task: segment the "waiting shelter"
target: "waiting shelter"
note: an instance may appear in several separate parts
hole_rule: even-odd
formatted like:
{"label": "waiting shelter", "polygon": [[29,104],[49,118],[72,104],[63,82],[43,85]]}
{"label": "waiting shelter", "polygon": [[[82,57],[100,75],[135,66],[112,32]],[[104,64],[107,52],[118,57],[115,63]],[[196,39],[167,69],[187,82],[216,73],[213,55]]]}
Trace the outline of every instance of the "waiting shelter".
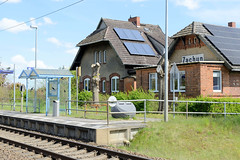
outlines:
{"label": "waiting shelter", "polygon": [[49,105],[48,100],[49,102],[49,97],[57,97],[57,100],[60,101],[60,79],[64,78],[68,78],[68,113],[71,114],[71,79],[73,76],[69,70],[51,69],[36,69],[32,68],[29,70],[23,70],[18,78],[21,79],[26,79],[26,112],[28,112],[28,80],[35,79],[45,79],[46,81],[46,115],[47,117],[49,110],[48,112]]}

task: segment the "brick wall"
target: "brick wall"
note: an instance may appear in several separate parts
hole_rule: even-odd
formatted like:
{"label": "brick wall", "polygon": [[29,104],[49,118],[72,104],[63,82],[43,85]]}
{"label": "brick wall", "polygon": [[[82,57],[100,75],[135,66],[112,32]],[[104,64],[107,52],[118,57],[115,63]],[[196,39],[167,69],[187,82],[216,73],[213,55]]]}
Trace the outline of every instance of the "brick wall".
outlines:
{"label": "brick wall", "polygon": [[144,90],[148,90],[149,88],[149,73],[156,73],[156,67],[154,68],[150,68],[140,69],[136,70],[136,78],[137,88],[138,88],[142,87]]}

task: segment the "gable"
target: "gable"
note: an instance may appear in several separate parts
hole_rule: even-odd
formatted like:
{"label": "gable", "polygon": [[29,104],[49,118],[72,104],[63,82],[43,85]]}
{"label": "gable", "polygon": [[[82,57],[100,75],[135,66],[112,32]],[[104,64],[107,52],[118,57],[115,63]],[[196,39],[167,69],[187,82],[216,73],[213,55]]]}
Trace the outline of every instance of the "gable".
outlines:
{"label": "gable", "polygon": [[[181,63],[190,63],[196,61],[220,61],[220,60],[205,44],[197,35],[191,35],[179,38],[178,38],[177,42],[173,51],[170,56],[169,60],[172,62]],[[196,42],[194,44],[194,40],[195,38]],[[191,43],[188,42],[191,41]]]}

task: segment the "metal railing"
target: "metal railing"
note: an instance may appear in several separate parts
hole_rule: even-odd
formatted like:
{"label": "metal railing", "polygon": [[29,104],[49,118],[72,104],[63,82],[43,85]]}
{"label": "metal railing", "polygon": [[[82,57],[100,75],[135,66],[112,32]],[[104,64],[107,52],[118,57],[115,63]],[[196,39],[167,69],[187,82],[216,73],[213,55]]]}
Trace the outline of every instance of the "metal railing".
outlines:
{"label": "metal railing", "polygon": [[[240,106],[240,102],[219,102],[199,101],[190,101],[172,100],[167,101],[172,104],[173,104],[172,110],[169,110],[168,114],[173,114],[173,118],[175,118],[175,114],[186,114],[186,117],[187,119],[190,114],[195,115],[193,114],[204,115],[224,115],[225,119],[226,117],[226,115],[239,115],[240,113],[228,113],[227,110],[227,104],[235,104]],[[112,103],[108,101],[101,101],[97,102],[91,101],[80,101],[72,100],[70,101],[66,100],[65,107],[66,116],[69,112],[69,111],[84,112],[84,114],[83,118],[86,118],[87,111],[88,112],[102,113],[107,114],[107,125],[109,125],[109,119],[110,115],[115,114],[119,114],[134,113],[138,114],[140,113],[144,114],[144,118],[143,122],[146,123],[147,119],[147,113],[163,114],[163,111],[148,111],[147,108],[147,102],[163,102],[164,104],[164,100],[144,99],[141,99],[137,100],[119,100],[116,102],[143,102],[144,104],[144,109],[143,111],[129,112],[111,112],[109,109],[109,103]],[[224,111],[223,113],[217,112],[189,112],[188,109],[189,103],[198,103],[205,104],[203,103],[214,104],[220,104],[224,106]],[[175,111],[176,107],[176,103],[177,105],[179,103],[186,103],[186,111],[184,112]],[[76,106],[83,106],[84,109],[78,109],[80,108],[72,109],[68,109],[67,107],[67,103],[70,102],[74,102],[79,104]],[[96,107],[96,110],[89,110],[87,106],[89,106]],[[106,107],[105,111],[102,111],[98,110],[98,107]],[[79,105],[80,102],[83,105]]]}
{"label": "metal railing", "polygon": [[[6,110],[4,109],[8,110],[10,109],[12,111],[20,111],[21,109],[21,98],[16,98],[15,101],[15,106],[14,103],[14,99],[8,98],[0,98],[0,105],[2,110]],[[38,108],[37,106],[39,113],[40,111],[40,99],[37,99],[37,100]],[[23,110],[23,112],[27,112],[26,109],[26,99],[24,99],[24,101],[23,108],[24,106],[25,110]],[[31,103],[28,103],[28,111],[30,108],[34,108],[34,103],[31,104],[33,105],[30,105]],[[28,99],[29,102],[32,101],[34,101],[34,99]],[[9,105],[10,107],[10,108],[8,107]]]}

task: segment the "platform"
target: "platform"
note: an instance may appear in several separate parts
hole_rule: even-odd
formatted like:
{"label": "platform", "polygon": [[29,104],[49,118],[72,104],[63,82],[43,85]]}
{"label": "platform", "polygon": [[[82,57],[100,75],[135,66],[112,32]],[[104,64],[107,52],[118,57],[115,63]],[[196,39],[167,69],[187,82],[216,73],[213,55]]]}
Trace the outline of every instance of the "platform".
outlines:
{"label": "platform", "polygon": [[106,120],[97,120],[77,118],[65,117],[62,116],[60,117],[45,116],[45,114],[28,114],[19,112],[9,111],[0,111],[0,124],[36,131],[53,135],[71,138],[85,141],[90,142],[94,142],[97,144],[101,145],[118,144],[122,144],[124,140],[131,140],[136,133],[137,133],[139,129],[143,128],[147,125],[141,121],[133,120],[110,121],[110,123],[108,126]]}

